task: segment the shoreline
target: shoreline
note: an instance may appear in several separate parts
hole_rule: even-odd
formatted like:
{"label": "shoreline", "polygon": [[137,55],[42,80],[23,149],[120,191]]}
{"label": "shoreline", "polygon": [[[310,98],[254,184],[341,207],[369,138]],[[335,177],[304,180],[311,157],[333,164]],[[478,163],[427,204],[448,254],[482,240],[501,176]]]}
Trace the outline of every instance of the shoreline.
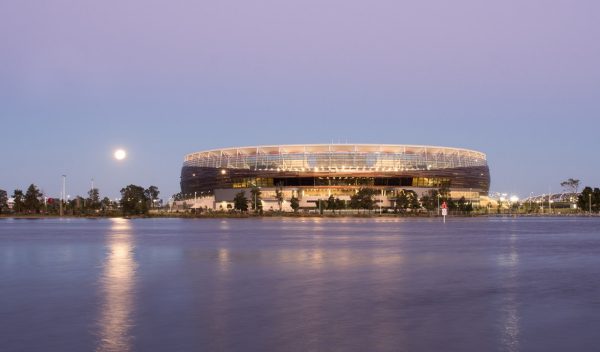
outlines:
{"label": "shoreline", "polygon": [[[412,215],[400,214],[359,213],[355,214],[330,214],[296,213],[249,214],[214,213],[206,214],[176,213],[161,213],[159,214],[133,215],[126,216],[122,215],[68,215],[62,216],[56,215],[34,214],[0,214],[0,219],[97,219],[109,219],[113,218],[134,219],[159,219],[163,218],[200,219],[228,219],[284,218],[392,218],[417,219],[427,219],[442,218],[442,216],[425,214]],[[462,219],[467,218],[581,218],[600,217],[600,214],[468,214],[458,214],[454,215],[449,215],[447,219],[458,218]]]}

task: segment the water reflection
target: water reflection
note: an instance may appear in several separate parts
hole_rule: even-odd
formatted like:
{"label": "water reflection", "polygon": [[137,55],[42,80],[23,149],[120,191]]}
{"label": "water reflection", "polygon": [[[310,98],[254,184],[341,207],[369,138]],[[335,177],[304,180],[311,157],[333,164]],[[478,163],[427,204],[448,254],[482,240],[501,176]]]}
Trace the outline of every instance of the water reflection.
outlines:
{"label": "water reflection", "polygon": [[230,225],[228,221],[226,220],[222,220],[219,224],[219,229],[223,231],[227,231],[230,230]]}
{"label": "water reflection", "polygon": [[506,273],[505,286],[506,293],[502,303],[502,311],[503,319],[501,337],[503,345],[506,351],[514,352],[519,351],[519,333],[520,335],[518,305],[516,293],[519,259],[519,255],[517,251],[517,236],[514,232],[510,237],[510,245],[509,252],[503,259],[502,264],[507,269]]}
{"label": "water reflection", "polygon": [[391,250],[380,248],[374,249],[369,253],[365,254],[350,248],[334,249],[317,247],[308,249],[281,249],[275,253],[279,263],[287,266],[305,269],[319,269],[325,267],[330,269],[334,268],[338,269],[363,268],[372,266],[384,271],[387,275],[387,270],[392,270],[396,269],[405,262],[402,255]]}
{"label": "water reflection", "polygon": [[231,298],[231,294],[230,290],[231,284],[231,275],[230,271],[231,261],[231,257],[230,250],[225,247],[217,249],[216,267],[219,273],[213,277],[215,280],[210,315],[212,319],[210,331],[212,338],[212,346],[211,350],[227,350],[229,341],[226,333],[230,328],[229,313]]}
{"label": "water reflection", "polygon": [[226,248],[219,248],[218,251],[218,267],[221,272],[225,272],[228,271],[230,264],[230,254],[228,249]]}
{"label": "water reflection", "polygon": [[[570,221],[521,218],[504,222],[495,219],[453,220],[443,225],[438,221],[418,220],[393,223],[347,220],[318,221],[237,219],[225,221],[174,219],[92,221],[80,219],[65,220],[15,221],[20,227],[0,220],[0,266],[2,350],[43,351],[112,351],[234,351],[247,349],[297,351],[370,351],[374,350],[419,351],[544,351],[593,350],[598,344],[597,328],[600,256],[599,218],[574,224]],[[323,233],[312,231],[312,223],[327,228]]]}
{"label": "water reflection", "polygon": [[100,339],[97,351],[130,351],[132,339],[130,332],[132,325],[132,312],[134,296],[134,279],[137,265],[134,258],[134,247],[130,221],[125,219],[112,219],[111,227],[107,245],[108,252],[101,281],[104,301],[101,310],[99,322],[100,328]]}

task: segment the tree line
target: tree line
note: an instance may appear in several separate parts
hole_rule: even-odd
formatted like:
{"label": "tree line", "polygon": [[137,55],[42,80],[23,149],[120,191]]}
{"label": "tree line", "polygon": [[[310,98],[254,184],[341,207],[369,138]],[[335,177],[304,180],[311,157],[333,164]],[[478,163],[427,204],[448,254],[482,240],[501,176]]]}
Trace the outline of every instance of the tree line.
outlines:
{"label": "tree line", "polygon": [[[419,199],[417,193],[411,190],[402,189],[389,198],[393,201],[392,210],[397,213],[403,213],[414,212],[424,209],[432,211],[438,208],[440,204],[445,202],[450,210],[468,213],[474,210],[472,203],[468,201],[463,197],[455,201],[450,195],[450,190],[446,188],[431,190]],[[325,199],[316,200],[315,207],[322,213],[327,210],[333,213],[346,209],[351,209],[369,211],[377,208],[378,202],[376,198],[378,191],[371,188],[360,188],[355,193],[350,196],[350,200],[346,201],[332,195]],[[244,190],[237,193],[233,201],[233,205],[234,209],[245,213],[251,209],[255,212],[262,213],[262,193],[259,188],[251,188],[249,200]],[[300,208],[299,199],[293,195],[289,200],[291,209],[296,213]],[[284,200],[282,191],[278,188],[275,192],[275,198],[279,206],[280,211]]]}
{"label": "tree line", "polygon": [[569,178],[560,184],[566,192],[569,192],[577,195],[576,203],[578,208],[583,211],[592,212],[600,212],[600,188],[597,187],[593,188],[589,186],[584,187],[581,193],[578,192],[580,184],[580,180],[578,179]]}
{"label": "tree line", "polygon": [[584,188],[578,196],[577,200],[577,204],[578,208],[584,211],[599,212],[600,210],[600,188],[597,187],[593,188],[588,186]]}
{"label": "tree line", "polygon": [[6,213],[19,214],[35,214],[56,215],[60,214],[61,202],[64,214],[77,216],[94,215],[112,215],[116,214],[131,215],[147,214],[149,210],[160,205],[158,201],[159,189],[155,186],[151,186],[146,189],[136,185],[129,185],[121,189],[121,197],[119,201],[113,201],[106,197],[101,198],[98,188],[93,188],[88,191],[87,197],[77,196],[64,200],[57,198],[47,197],[35,184],[31,184],[24,193],[21,189],[15,189],[12,194],[13,202],[12,209],[8,204],[8,193],[0,188],[0,214]]}

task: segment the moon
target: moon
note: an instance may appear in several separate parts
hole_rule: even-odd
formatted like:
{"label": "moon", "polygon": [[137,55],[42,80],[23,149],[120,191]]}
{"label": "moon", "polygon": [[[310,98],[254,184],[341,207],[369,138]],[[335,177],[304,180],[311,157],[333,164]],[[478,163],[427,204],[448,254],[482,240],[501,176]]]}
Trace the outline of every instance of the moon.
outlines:
{"label": "moon", "polygon": [[119,149],[114,152],[114,158],[117,160],[121,160],[125,159],[127,155],[125,150],[121,149]]}

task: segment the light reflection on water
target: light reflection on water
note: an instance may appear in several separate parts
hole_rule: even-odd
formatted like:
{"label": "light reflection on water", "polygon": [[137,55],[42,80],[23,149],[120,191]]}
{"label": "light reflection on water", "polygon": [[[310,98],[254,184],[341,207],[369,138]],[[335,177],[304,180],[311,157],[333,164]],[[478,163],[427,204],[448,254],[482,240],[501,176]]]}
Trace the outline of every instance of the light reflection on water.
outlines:
{"label": "light reflection on water", "polygon": [[306,219],[193,220],[165,219],[87,221],[74,221],[0,222],[0,291],[3,303],[0,307],[0,329],[3,333],[0,350],[121,351],[183,351],[192,350],[223,351],[251,350],[318,351],[537,351],[594,350],[600,343],[600,279],[600,219],[561,220],[511,219],[451,219],[445,224],[432,220]]}
{"label": "light reflection on water", "polygon": [[218,274],[214,276],[214,288],[210,305],[209,314],[213,317],[210,326],[213,350],[225,350],[227,345],[227,332],[229,329],[229,316],[230,288],[230,275],[229,271],[231,264],[230,254],[228,248],[217,248],[217,266]]}
{"label": "light reflection on water", "polygon": [[132,315],[135,297],[134,286],[135,282],[136,264],[134,257],[134,246],[133,235],[131,231],[131,224],[128,219],[111,219],[111,226],[107,238],[107,244],[108,254],[104,266],[103,274],[101,280],[103,296],[103,302],[100,312],[99,327],[100,339],[97,351],[101,352],[124,351],[131,351],[132,337],[129,332],[133,324]]}
{"label": "light reflection on water", "polygon": [[515,289],[517,285],[519,260],[519,256],[516,245],[517,237],[515,233],[511,233],[509,240],[509,252],[503,263],[506,269],[505,287],[506,291],[503,304],[504,326],[502,341],[506,351],[513,352],[519,351],[519,309]]}

